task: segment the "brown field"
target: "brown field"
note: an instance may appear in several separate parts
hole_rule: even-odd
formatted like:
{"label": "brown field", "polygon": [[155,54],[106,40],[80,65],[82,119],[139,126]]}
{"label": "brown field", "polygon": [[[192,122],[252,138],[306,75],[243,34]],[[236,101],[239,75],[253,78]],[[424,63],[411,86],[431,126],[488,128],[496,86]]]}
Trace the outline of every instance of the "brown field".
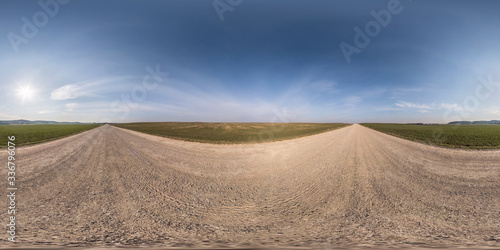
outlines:
{"label": "brown field", "polygon": [[[15,246],[103,246],[236,247],[304,247],[321,248],[377,246],[381,247],[432,246],[500,246],[500,150],[481,151],[440,148],[409,141],[384,134],[359,125],[350,126],[324,133],[296,139],[262,144],[220,145],[173,140],[106,125],[95,129],[52,142],[19,148],[17,152],[18,200],[17,216],[19,241]],[[8,203],[5,194],[0,199],[4,213]],[[11,246],[6,235],[0,239],[0,245]],[[1,149],[0,159],[7,159],[7,151]],[[1,168],[0,175],[7,177],[6,168]]]}

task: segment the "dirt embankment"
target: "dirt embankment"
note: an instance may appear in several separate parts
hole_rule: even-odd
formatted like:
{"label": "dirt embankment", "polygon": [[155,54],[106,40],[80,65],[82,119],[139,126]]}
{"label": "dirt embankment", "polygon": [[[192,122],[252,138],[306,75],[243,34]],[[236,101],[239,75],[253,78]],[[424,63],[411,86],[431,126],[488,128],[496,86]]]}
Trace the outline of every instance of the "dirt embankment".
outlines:
{"label": "dirt embankment", "polygon": [[[500,151],[471,151],[437,148],[396,138],[356,125],[317,135],[281,142],[250,145],[218,145],[184,142],[143,134],[106,125],[74,136],[43,144],[19,148],[17,152],[18,197],[17,222],[18,244],[23,246],[51,244],[73,246],[121,245],[182,246],[289,246],[338,247],[362,245],[450,245],[500,246]],[[1,195],[0,202],[7,208],[7,196]],[[1,150],[0,159],[7,159],[7,151]],[[9,246],[6,234],[1,244]],[[6,178],[6,168],[1,168],[0,173]]]}

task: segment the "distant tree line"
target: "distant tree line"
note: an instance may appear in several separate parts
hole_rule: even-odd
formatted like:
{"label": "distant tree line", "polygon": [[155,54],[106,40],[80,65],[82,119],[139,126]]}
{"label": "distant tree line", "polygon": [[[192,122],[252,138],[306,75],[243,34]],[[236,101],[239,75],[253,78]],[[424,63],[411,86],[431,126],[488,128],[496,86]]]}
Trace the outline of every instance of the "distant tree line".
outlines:
{"label": "distant tree line", "polygon": [[457,121],[449,122],[448,124],[452,125],[455,124],[493,124],[500,125],[500,120],[492,120],[490,121]]}

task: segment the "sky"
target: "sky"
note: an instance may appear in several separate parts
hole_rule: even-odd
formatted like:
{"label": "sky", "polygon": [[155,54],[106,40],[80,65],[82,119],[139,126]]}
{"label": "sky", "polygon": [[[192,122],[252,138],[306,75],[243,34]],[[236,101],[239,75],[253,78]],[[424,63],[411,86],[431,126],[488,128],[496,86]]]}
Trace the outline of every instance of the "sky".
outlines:
{"label": "sky", "polygon": [[352,0],[348,1],[322,0],[135,0],[39,0],[2,0],[0,4],[0,106],[0,120],[18,119],[91,122],[188,121],[219,122],[411,122],[444,123],[461,120],[500,120],[500,1],[390,0]]}

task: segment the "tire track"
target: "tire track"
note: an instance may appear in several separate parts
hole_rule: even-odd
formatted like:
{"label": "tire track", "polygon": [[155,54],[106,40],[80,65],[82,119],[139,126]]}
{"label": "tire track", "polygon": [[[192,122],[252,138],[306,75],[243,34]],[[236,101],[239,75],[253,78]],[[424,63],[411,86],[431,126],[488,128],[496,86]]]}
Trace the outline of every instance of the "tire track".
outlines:
{"label": "tire track", "polygon": [[[176,246],[279,246],[346,247],[358,245],[405,245],[453,246],[467,244],[477,246],[500,246],[500,151],[477,151],[444,149],[404,140],[356,125],[316,135],[281,142],[243,145],[215,145],[180,141],[138,133],[106,125],[90,131],[55,141],[18,149],[19,177],[19,234],[22,245],[112,246],[121,245]],[[7,151],[1,150],[0,157],[7,158]],[[1,197],[0,202],[5,204],[7,198]]]}

